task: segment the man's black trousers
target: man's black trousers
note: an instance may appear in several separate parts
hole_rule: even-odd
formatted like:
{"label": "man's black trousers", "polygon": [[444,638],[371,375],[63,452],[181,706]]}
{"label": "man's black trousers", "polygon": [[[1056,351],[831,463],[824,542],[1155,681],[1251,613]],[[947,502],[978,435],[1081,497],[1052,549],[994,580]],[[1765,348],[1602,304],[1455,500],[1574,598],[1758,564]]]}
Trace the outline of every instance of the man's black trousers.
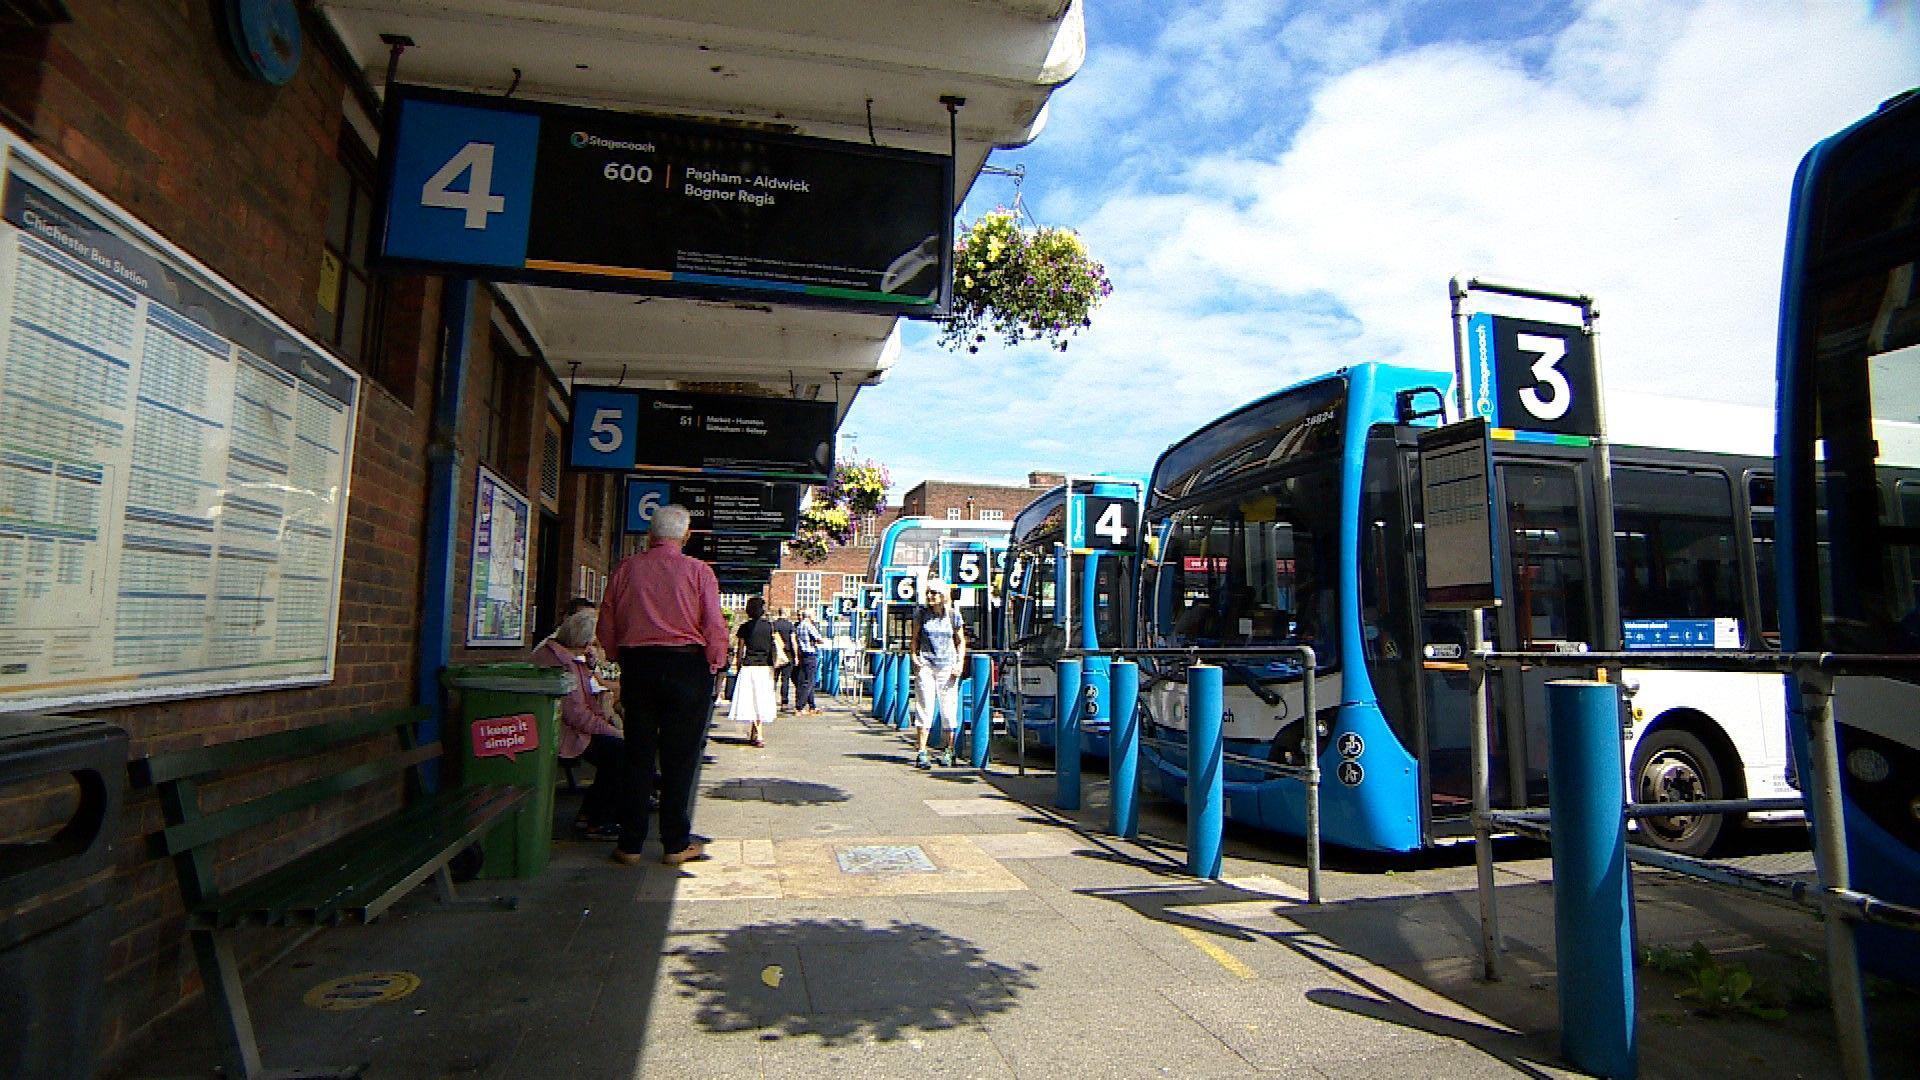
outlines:
{"label": "man's black trousers", "polygon": [[621,801],[619,851],[640,853],[648,833],[648,798],[653,792],[656,762],[659,779],[659,808],[661,839],[666,853],[677,853],[689,846],[695,782],[713,702],[713,679],[702,648],[626,647],[619,651],[626,743],[633,769]]}

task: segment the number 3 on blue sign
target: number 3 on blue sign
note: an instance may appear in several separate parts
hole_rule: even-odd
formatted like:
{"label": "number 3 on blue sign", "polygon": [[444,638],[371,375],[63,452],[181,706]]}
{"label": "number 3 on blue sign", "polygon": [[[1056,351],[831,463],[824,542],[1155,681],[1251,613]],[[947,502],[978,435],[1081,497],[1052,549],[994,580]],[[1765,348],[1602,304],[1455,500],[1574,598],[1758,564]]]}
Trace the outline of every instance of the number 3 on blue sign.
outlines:
{"label": "number 3 on blue sign", "polygon": [[477,109],[400,96],[391,181],[387,194],[388,218],[382,240],[382,254],[390,258],[460,266],[522,267],[525,263],[540,119],[534,114]]}

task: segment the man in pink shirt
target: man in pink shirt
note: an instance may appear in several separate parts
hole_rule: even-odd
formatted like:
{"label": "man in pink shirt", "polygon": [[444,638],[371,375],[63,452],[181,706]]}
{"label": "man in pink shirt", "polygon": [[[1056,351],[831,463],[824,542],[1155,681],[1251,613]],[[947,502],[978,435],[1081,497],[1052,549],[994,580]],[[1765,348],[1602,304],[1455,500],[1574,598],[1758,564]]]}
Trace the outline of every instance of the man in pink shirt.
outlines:
{"label": "man in pink shirt", "polygon": [[713,676],[728,661],[728,635],[720,607],[716,575],[707,564],[682,553],[691,518],[683,506],[667,505],[654,512],[648,549],[625,560],[614,573],[603,596],[596,637],[608,654],[618,659],[626,723],[626,743],[634,769],[621,805],[621,835],[612,858],[627,865],[640,863],[648,829],[647,798],[652,794],[654,767],[658,765],[660,832],[668,866],[704,858],[704,846],[692,838],[691,818],[695,776],[701,757],[713,698]]}

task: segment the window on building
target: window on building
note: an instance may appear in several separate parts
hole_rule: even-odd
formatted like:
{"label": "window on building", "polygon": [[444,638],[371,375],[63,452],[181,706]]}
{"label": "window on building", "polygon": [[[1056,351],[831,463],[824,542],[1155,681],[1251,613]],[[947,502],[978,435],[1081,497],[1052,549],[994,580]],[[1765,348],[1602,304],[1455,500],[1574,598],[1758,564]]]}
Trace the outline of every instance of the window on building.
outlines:
{"label": "window on building", "polygon": [[822,590],[822,574],[818,572],[798,572],[795,576],[795,605],[797,611],[808,611],[816,609],[821,602]]}
{"label": "window on building", "polygon": [[961,509],[956,507],[951,507],[946,510],[946,518],[949,520],[959,520],[961,517]]}
{"label": "window on building", "polygon": [[734,592],[721,592],[720,597],[720,605],[723,611],[736,613],[744,611],[751,594]]}
{"label": "window on building", "polygon": [[509,422],[511,415],[508,405],[512,389],[511,378],[514,355],[499,336],[495,334],[492,363],[487,378],[482,380],[480,388],[483,417],[482,457],[485,462],[497,469],[504,469],[507,452]]}
{"label": "window on building", "polygon": [[878,518],[870,516],[860,521],[857,527],[856,536],[856,542],[857,546],[871,547],[877,543],[878,527]]}
{"label": "window on building", "polygon": [[1005,514],[1004,510],[994,509],[989,509],[980,511],[979,520],[995,521],[1004,520]]}
{"label": "window on building", "polygon": [[380,381],[404,400],[412,400],[412,386],[400,385],[411,379],[412,371],[388,371],[383,330],[387,304],[385,281],[369,272],[368,255],[374,224],[373,179],[375,172],[373,157],[352,135],[345,136],[333,165],[329,211],[321,258],[320,282],[316,295],[315,325],[320,336],[358,370]]}

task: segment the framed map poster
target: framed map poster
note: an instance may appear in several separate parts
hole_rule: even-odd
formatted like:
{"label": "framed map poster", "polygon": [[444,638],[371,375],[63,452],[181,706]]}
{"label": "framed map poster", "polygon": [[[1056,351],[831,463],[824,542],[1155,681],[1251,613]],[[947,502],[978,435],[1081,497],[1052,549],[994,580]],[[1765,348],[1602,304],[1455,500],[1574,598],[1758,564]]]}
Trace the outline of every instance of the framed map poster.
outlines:
{"label": "framed map poster", "polygon": [[470,647],[519,647],[524,644],[531,512],[531,502],[483,465],[478,470],[474,515],[466,644]]}

